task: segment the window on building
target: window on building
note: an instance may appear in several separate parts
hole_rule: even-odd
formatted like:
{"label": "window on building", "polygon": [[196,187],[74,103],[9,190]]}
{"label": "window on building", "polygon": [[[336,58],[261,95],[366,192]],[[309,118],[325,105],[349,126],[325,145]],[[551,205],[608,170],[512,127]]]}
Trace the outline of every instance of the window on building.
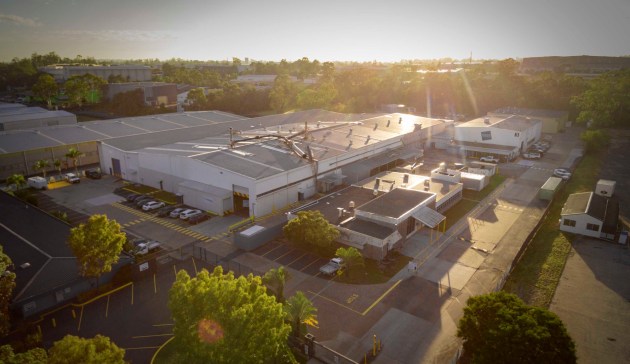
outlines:
{"label": "window on building", "polygon": [[599,225],[587,223],[586,229],[588,230],[595,231],[599,231],[600,227]]}
{"label": "window on building", "polygon": [[563,224],[563,225],[571,227],[575,227],[576,225],[576,221],[574,220],[569,219],[564,219]]}
{"label": "window on building", "polygon": [[491,131],[483,131],[482,130],[481,135],[482,140],[492,140]]}

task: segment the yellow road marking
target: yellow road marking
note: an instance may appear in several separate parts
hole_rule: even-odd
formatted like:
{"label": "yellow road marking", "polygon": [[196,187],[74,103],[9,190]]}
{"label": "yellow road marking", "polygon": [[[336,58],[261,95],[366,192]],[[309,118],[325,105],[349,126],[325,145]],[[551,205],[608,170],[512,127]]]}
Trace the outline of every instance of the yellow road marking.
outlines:
{"label": "yellow road marking", "polygon": [[172,326],[175,324],[171,323],[168,323],[164,324],[153,324],[152,326],[156,327],[167,326]]}
{"label": "yellow road marking", "polygon": [[402,280],[398,280],[396,283],[385,292],[375,301],[361,314],[364,316],[375,306],[385,297],[395,288],[400,284]]}
{"label": "yellow road marking", "polygon": [[157,292],[156,277],[155,272],[153,275],[154,291],[155,295]]}
{"label": "yellow road marking", "polygon": [[198,273],[196,265],[194,258],[191,258],[193,265],[196,276]]}
{"label": "yellow road marking", "polygon": [[134,301],[134,287],[132,283],[131,290],[131,305],[133,305]]}
{"label": "yellow road marking", "polygon": [[176,267],[177,266],[173,265],[173,268],[175,276],[177,276],[177,272]]}
{"label": "yellow road marking", "polygon": [[107,298],[106,310],[105,315],[106,319],[108,316],[108,309],[111,295],[108,295]]}
{"label": "yellow road marking", "polygon": [[53,328],[56,328],[56,319],[54,318],[51,319]]}
{"label": "yellow road marking", "polygon": [[353,312],[360,315],[364,315],[362,313],[344,305],[336,301],[322,295],[321,295],[309,290],[308,292],[311,294],[315,295],[315,297],[318,297],[326,300],[337,305]]}
{"label": "yellow road marking", "polygon": [[76,313],[74,309],[72,309],[71,312],[73,319],[76,319]]}

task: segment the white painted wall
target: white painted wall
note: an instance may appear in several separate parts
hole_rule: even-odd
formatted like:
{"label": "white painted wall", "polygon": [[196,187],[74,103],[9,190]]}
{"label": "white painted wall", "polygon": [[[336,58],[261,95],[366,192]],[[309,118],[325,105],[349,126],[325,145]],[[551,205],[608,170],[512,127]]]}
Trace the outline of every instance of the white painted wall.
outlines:
{"label": "white painted wall", "polygon": [[[461,126],[455,127],[455,139],[461,141],[509,146],[520,148],[522,144],[526,148],[534,142],[539,140],[541,136],[541,123],[537,122],[534,126],[522,131],[517,131],[488,126]],[[490,131],[491,133],[492,139],[486,140],[482,140],[481,133],[483,131]]]}
{"label": "white painted wall", "polygon": [[[577,234],[599,238],[603,222],[586,214],[576,214],[572,215],[566,215],[561,217],[560,226],[560,230],[563,231]],[[586,227],[588,223],[599,225],[599,231],[586,230]],[[564,220],[567,219],[576,220],[576,226],[572,227],[564,225]]]}

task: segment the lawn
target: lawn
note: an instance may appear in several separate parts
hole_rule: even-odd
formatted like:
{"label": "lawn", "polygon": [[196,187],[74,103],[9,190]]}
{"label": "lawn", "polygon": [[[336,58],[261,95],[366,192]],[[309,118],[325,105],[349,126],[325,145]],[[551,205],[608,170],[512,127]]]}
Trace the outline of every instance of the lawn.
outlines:
{"label": "lawn", "polygon": [[591,191],[598,178],[600,164],[604,154],[589,154],[582,159],[569,182],[560,190],[549,209],[549,213],[541,224],[540,228],[530,243],[526,251],[511,273],[503,289],[508,292],[516,294],[528,304],[543,307],[548,307],[552,299],[571,248],[572,235],[559,231],[558,224],[562,208],[568,196],[572,193]]}

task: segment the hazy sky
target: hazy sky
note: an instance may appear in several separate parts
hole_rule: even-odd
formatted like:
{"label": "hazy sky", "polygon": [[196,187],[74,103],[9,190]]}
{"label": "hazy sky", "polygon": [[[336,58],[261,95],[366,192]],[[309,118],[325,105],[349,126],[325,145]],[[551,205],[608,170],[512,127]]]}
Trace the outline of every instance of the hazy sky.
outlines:
{"label": "hazy sky", "polygon": [[53,51],[62,56],[91,56],[101,59],[156,58],[165,59],[173,57],[204,60],[223,60],[235,57],[262,60],[294,60],[304,56],[322,61],[346,60],[367,61],[398,61],[403,59],[468,58],[471,52],[475,59],[557,55],[630,55],[630,0],[379,0],[60,0],[0,0],[0,61]]}

